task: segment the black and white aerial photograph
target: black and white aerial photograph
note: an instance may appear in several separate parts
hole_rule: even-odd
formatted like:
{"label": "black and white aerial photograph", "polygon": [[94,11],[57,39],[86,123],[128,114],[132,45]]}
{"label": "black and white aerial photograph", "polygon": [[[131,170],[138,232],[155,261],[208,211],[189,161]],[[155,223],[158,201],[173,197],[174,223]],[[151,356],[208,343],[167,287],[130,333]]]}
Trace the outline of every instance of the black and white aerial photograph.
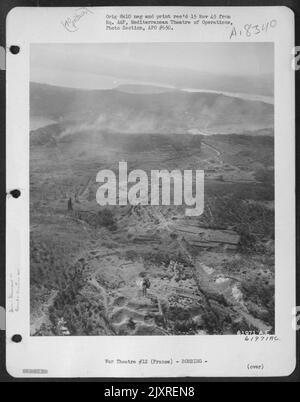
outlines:
{"label": "black and white aerial photograph", "polygon": [[274,46],[272,42],[252,42],[118,43],[30,44],[30,336],[91,336],[238,335],[250,332],[275,334],[274,117]]}

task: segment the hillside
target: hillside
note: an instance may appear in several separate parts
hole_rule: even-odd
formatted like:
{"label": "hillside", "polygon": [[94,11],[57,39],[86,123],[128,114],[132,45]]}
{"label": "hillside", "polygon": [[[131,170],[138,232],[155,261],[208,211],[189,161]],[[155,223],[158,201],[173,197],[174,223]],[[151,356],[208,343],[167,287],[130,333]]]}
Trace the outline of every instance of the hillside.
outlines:
{"label": "hillside", "polygon": [[118,90],[83,90],[51,86],[42,84],[31,83],[30,92],[30,107],[31,122],[35,119],[46,119],[58,122],[72,121],[78,128],[78,123],[82,124],[81,128],[107,130],[122,133],[137,133],[180,134],[195,131],[200,134],[231,133],[260,130],[273,127],[274,113],[273,105],[258,101],[250,101],[214,93],[208,93],[177,91],[170,91],[154,93],[130,93]]}
{"label": "hillside", "polygon": [[[31,335],[172,335],[235,334],[239,331],[274,331],[274,145],[272,136],[221,135],[205,137],[192,135],[122,134],[91,131],[70,131],[61,123],[48,126],[32,132],[30,145],[31,163],[30,167],[31,265]],[[95,197],[98,186],[96,175],[100,169],[117,169],[119,160],[126,160],[130,169],[141,168],[147,172],[152,169],[205,169],[205,212],[200,217],[186,218],[182,206],[119,206],[99,207]],[[142,295],[141,282],[146,275],[152,284],[146,295]],[[73,207],[69,210],[68,203],[71,197]]]}

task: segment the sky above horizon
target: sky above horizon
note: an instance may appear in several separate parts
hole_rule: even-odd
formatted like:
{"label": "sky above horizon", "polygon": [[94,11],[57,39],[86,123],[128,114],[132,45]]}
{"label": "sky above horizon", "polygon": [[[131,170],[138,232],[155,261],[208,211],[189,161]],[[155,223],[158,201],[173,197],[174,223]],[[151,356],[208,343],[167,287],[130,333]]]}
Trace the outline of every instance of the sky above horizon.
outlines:
{"label": "sky above horizon", "polygon": [[[122,84],[136,83],[160,85],[173,87],[176,82],[184,82],[184,76],[189,73],[189,78],[205,77],[205,74],[222,76],[241,77],[261,77],[274,74],[274,49],[272,43],[160,43],[131,43],[75,44],[32,44],[30,50],[30,81],[75,88],[98,89],[110,89]],[[168,79],[173,76],[173,81]]]}

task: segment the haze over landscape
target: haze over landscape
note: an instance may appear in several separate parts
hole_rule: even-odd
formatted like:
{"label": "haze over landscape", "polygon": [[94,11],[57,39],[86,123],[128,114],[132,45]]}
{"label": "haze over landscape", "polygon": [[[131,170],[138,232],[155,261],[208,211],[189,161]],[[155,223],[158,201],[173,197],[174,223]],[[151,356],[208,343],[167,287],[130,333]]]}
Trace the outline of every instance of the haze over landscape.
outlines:
{"label": "haze over landscape", "polygon": [[[274,298],[275,285],[274,266],[274,154],[273,43],[189,43],[107,44],[32,45],[30,71],[30,192],[31,258],[31,335],[174,335],[231,334],[250,330],[275,332]],[[147,173],[154,169],[205,170],[205,212],[199,217],[186,218],[183,206],[128,205],[100,207],[96,201],[96,173],[103,168],[116,171],[121,160],[128,162],[128,169],[142,169]],[[152,285],[145,293],[141,286],[146,277]]]}
{"label": "haze over landscape", "polygon": [[31,125],[36,129],[42,121],[84,120],[84,124],[97,126],[101,121],[101,127],[109,130],[131,132],[173,132],[177,133],[192,132],[234,132],[237,126],[239,131],[273,127],[273,45],[268,43],[253,44],[195,43],[174,43],[170,44],[158,43],[138,44],[116,44],[42,45],[32,45],[31,53]]}
{"label": "haze over landscape", "polygon": [[246,93],[269,96],[273,96],[273,44],[269,43],[252,44],[204,43],[137,43],[131,44],[86,44],[46,45],[31,45],[31,81],[75,88],[90,89],[112,89],[124,84],[142,84],[159,85],[176,89],[192,88]]}

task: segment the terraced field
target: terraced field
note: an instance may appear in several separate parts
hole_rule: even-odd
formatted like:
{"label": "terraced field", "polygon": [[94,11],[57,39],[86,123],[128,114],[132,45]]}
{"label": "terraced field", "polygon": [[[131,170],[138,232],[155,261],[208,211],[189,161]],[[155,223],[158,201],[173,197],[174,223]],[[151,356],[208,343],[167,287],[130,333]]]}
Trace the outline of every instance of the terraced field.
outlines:
{"label": "terraced field", "polygon": [[[242,136],[205,136],[205,145],[191,136],[185,140],[183,149],[180,138],[154,136],[124,140],[123,134],[119,142],[116,134],[110,138],[110,145],[103,146],[105,136],[92,132],[77,133],[60,138],[58,131],[55,142],[39,142],[45,134],[45,129],[34,134],[31,152],[31,335],[170,335],[235,334],[243,330],[274,331],[274,219],[272,166],[273,138]],[[146,171],[153,169],[204,169],[206,173],[205,182],[205,210],[203,216],[187,219],[184,215],[184,206],[129,206],[99,207],[94,198],[97,190],[96,175],[102,167],[115,169],[119,160],[127,160],[130,171],[141,167]],[[145,276],[152,282],[146,296],[143,296],[141,282]],[[72,210],[67,207],[71,198]]]}

